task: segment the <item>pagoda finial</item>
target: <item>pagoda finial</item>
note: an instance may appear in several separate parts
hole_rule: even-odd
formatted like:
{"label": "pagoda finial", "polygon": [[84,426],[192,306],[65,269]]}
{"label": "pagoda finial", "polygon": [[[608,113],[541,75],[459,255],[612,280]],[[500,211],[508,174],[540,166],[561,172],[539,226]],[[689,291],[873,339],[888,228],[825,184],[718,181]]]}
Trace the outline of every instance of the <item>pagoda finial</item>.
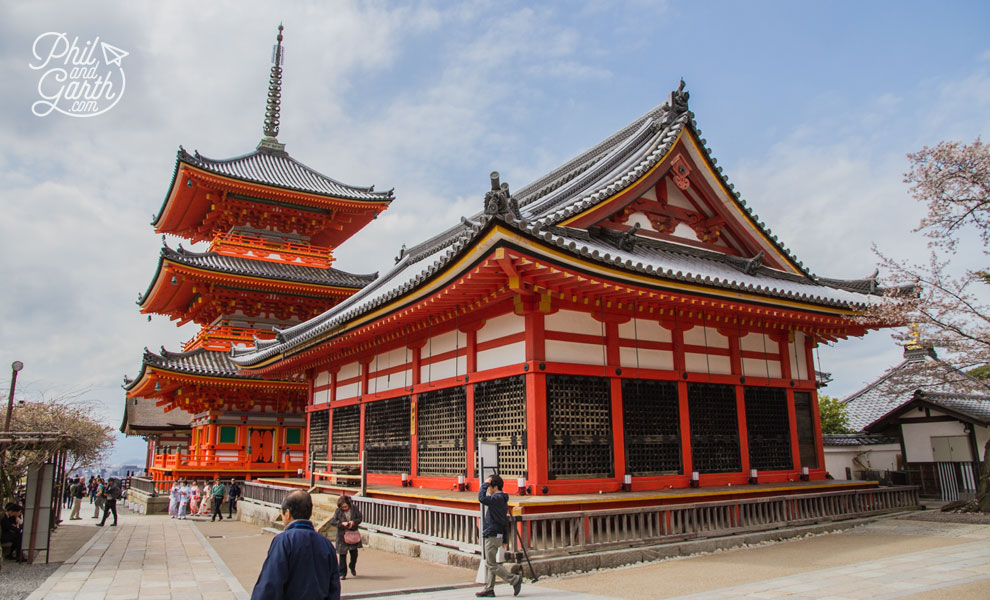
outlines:
{"label": "pagoda finial", "polygon": [[277,43],[273,48],[271,73],[269,83],[263,130],[264,136],[258,146],[259,149],[264,148],[279,151],[284,151],[284,144],[278,143],[277,138],[279,131],[280,108],[282,73],[282,66],[284,58],[284,49],[282,45],[283,36],[282,32],[284,28],[281,22],[278,28]]}

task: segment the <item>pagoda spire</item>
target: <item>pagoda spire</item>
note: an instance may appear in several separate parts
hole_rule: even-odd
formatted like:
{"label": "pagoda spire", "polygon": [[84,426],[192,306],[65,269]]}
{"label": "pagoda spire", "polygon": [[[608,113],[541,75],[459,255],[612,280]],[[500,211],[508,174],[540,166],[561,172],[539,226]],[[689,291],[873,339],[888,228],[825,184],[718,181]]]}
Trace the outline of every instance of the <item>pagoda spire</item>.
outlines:
{"label": "pagoda spire", "polygon": [[281,95],[282,67],[284,56],[284,50],[282,44],[283,37],[282,32],[284,28],[281,22],[278,28],[277,43],[273,48],[272,61],[273,65],[271,69],[263,130],[264,136],[258,145],[258,149],[264,148],[277,151],[284,151],[284,144],[277,142],[277,136],[279,132],[280,104]]}

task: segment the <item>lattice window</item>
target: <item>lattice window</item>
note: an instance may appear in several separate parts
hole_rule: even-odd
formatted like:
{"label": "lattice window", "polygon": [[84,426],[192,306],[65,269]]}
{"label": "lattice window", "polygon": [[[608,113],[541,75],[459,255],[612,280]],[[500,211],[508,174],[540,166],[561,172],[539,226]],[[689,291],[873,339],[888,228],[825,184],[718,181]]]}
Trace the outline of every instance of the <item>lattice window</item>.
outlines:
{"label": "lattice window", "polygon": [[333,460],[346,460],[355,461],[360,458],[360,405],[351,405],[350,406],[333,408],[332,422],[331,451]]}
{"label": "lattice window", "polygon": [[366,464],[369,473],[409,473],[411,460],[410,411],[411,404],[410,397],[406,396],[366,403],[365,412],[365,438]]}
{"label": "lattice window", "polygon": [[694,470],[703,473],[741,472],[741,466],[735,386],[714,384],[688,383],[688,394],[692,455]]}
{"label": "lattice window", "polygon": [[800,457],[802,467],[818,468],[819,464],[814,424],[814,407],[811,392],[794,392],[797,431]]}
{"label": "lattice window", "polygon": [[784,470],[793,468],[793,458],[791,450],[790,427],[787,405],[786,390],[780,388],[758,387],[744,387],[747,430],[751,468],[761,470]]}
{"label": "lattice window", "polygon": [[681,450],[680,419],[677,383],[671,381],[631,380],[622,380],[623,419],[627,472],[635,476],[644,476],[683,473]]}
{"label": "lattice window", "polygon": [[[475,383],[475,440],[497,443],[499,447],[499,473],[506,478],[523,476],[526,472],[526,398],[525,379],[522,375],[513,377]],[[476,465],[471,465],[472,472],[476,470]]]}
{"label": "lattice window", "polygon": [[420,394],[417,403],[418,450],[417,455],[417,469],[419,475],[463,475],[466,467],[466,387],[460,386]]}
{"label": "lattice window", "polygon": [[548,431],[549,479],[604,478],[614,477],[610,382],[608,378],[558,375],[547,375],[546,383]]}
{"label": "lattice window", "polygon": [[[318,460],[323,461],[328,460],[328,451],[330,414],[329,410],[320,410],[310,414],[309,433],[309,456],[311,460]],[[324,465],[318,465],[319,470],[324,470]]]}

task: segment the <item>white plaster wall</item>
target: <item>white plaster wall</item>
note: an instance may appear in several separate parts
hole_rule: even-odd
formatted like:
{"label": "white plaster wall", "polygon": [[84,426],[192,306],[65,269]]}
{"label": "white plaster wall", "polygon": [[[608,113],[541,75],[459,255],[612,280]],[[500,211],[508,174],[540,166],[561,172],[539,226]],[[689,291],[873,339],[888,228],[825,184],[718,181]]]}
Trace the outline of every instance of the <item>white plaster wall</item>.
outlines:
{"label": "white plaster wall", "polygon": [[897,470],[897,458],[900,454],[900,448],[898,444],[882,444],[880,445],[858,446],[824,446],[825,468],[836,479],[845,479],[845,469],[849,467],[855,480],[856,473],[865,469],[853,459],[858,458],[858,462],[870,470]]}
{"label": "white plaster wall", "polygon": [[384,371],[390,368],[402,365],[412,360],[412,351],[405,347],[400,347],[387,352],[381,353],[372,359],[370,365],[371,371]]}
{"label": "white plaster wall", "polygon": [[[674,365],[673,360],[673,353],[670,351],[651,350],[639,348],[638,353],[638,367],[645,369],[653,369],[672,370]],[[620,349],[620,364],[624,369],[637,368],[637,349],[624,347]]]}
{"label": "white plaster wall", "polygon": [[931,443],[931,437],[938,436],[957,436],[966,435],[963,430],[963,422],[935,422],[933,423],[906,423],[901,426],[907,462],[933,462],[934,458]]}
{"label": "white plaster wall", "polygon": [[461,349],[465,348],[467,344],[467,338],[466,334],[455,331],[450,331],[430,338],[421,350],[421,357],[424,359],[460,348]]}
{"label": "white plaster wall", "polygon": [[779,361],[771,360],[767,361],[760,359],[744,358],[741,360],[742,366],[742,373],[744,376],[757,377],[764,377],[777,378],[781,377],[780,366]]}
{"label": "white plaster wall", "polygon": [[673,182],[668,179],[664,179],[664,184],[665,182],[668,201],[668,205],[682,208],[693,211],[697,211],[693,204],[689,201],[681,189],[676,186]]}
{"label": "white plaster wall", "polygon": [[456,367],[454,358],[422,366],[421,369],[421,382],[426,383],[452,377],[465,375],[467,366],[466,360],[466,356],[459,356],[456,360]]}
{"label": "white plaster wall", "polygon": [[704,346],[711,348],[720,348],[725,349],[729,348],[729,341],[727,337],[720,334],[716,328],[695,326],[691,329],[684,332],[684,344]]}
{"label": "white plaster wall", "polygon": [[661,326],[658,321],[654,320],[641,319],[632,319],[625,323],[620,324],[618,329],[620,337],[631,340],[640,340],[662,342],[671,342],[672,338],[671,332]]}
{"label": "white plaster wall", "polygon": [[358,382],[353,383],[342,386],[338,386],[336,394],[336,399],[341,400],[353,398],[359,395],[360,391],[360,383]]}
{"label": "white plaster wall", "polygon": [[547,340],[545,348],[546,360],[552,362],[563,362],[576,364],[599,365],[604,365],[605,356],[601,345],[566,342],[555,340]]}
{"label": "white plaster wall", "polygon": [[976,426],[975,431],[979,456],[982,461],[985,457],[985,448],[988,440],[990,440],[990,428],[978,426]]}
{"label": "white plaster wall", "polygon": [[330,384],[331,379],[329,371],[324,370],[319,372],[316,377],[314,383],[315,387],[325,386]]}
{"label": "white plaster wall", "polygon": [[525,327],[525,317],[511,313],[507,313],[494,318],[488,319],[485,324],[477,333],[477,342],[484,342],[503,337],[524,331]]}
{"label": "white plaster wall", "polygon": [[548,330],[602,336],[604,330],[601,322],[596,320],[588,313],[569,310],[561,310],[553,314],[545,316],[545,329]]}
{"label": "white plaster wall", "polygon": [[741,338],[740,345],[741,349],[747,351],[764,352],[771,354],[778,352],[778,344],[769,337],[761,332],[750,332]]}
{"label": "white plaster wall", "polygon": [[632,227],[638,224],[641,230],[657,232],[657,231],[653,226],[647,215],[641,212],[635,212],[630,214],[625,224],[630,227]]}
{"label": "white plaster wall", "polygon": [[688,225],[682,222],[678,223],[671,235],[678,237],[697,241],[697,236],[694,230]]}
{"label": "white plaster wall", "polygon": [[318,390],[314,391],[313,395],[312,404],[321,404],[326,403],[330,401],[331,393],[330,387],[325,388],[327,389],[322,390]]}
{"label": "white plaster wall", "polygon": [[483,371],[513,364],[521,363],[525,361],[525,341],[518,342],[482,351],[477,353],[477,371]]}
{"label": "white plaster wall", "polygon": [[799,332],[795,332],[794,341],[788,344],[788,348],[789,358],[791,362],[791,373],[790,377],[795,379],[804,380],[809,378],[809,372],[806,358],[805,343],[806,334]]}
{"label": "white plaster wall", "polygon": [[731,374],[731,362],[730,357],[724,356],[708,355],[706,360],[706,355],[694,353],[685,353],[685,367],[688,372],[692,373]]}
{"label": "white plaster wall", "polygon": [[342,366],[337,376],[337,381],[345,380],[360,375],[360,365],[356,361]]}
{"label": "white plaster wall", "polygon": [[396,372],[389,375],[384,375],[369,379],[369,393],[377,393],[408,386],[412,384],[412,371],[408,369],[407,370]]}

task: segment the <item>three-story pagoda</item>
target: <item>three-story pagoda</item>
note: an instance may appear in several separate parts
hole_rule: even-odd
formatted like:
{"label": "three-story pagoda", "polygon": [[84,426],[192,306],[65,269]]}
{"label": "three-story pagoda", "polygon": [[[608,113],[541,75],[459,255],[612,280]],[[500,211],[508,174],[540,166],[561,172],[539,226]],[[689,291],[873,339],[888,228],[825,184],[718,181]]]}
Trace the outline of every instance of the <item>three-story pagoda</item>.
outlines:
{"label": "three-story pagoda", "polygon": [[274,52],[262,140],[251,154],[218,161],[180,148],[169,192],[152,224],[158,234],[171,234],[195,243],[209,243],[203,252],[163,245],[156,273],[138,302],[142,313],[165,315],[181,325],[192,321],[202,328],[178,351],[145,352],[139,377],[125,381],[127,404],[121,431],[147,437],[149,442],[149,473],[157,480],[223,476],[250,477],[294,475],[303,465],[308,385],[302,376],[263,376],[240,373],[229,357],[232,348],[253,344],[258,339],[279,339],[280,330],[311,319],[347,298],[375,279],[375,275],[357,275],[333,268],[333,250],[386,209],[393,198],[392,191],[376,192],[373,187],[353,187],[325,176],[293,159],[278,140],[282,68],[282,26]]}

